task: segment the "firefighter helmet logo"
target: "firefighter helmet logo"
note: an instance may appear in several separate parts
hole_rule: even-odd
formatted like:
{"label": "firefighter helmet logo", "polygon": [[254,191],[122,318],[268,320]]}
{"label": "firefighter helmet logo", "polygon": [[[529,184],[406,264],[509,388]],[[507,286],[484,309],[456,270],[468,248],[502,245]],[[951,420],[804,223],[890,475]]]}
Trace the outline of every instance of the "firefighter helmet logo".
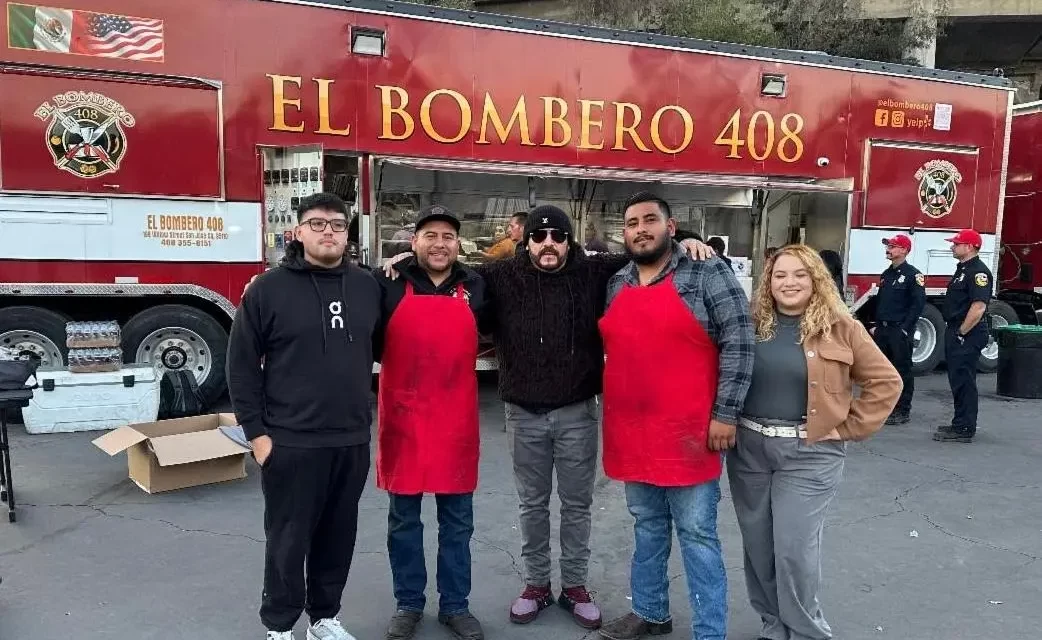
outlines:
{"label": "firefighter helmet logo", "polygon": [[97,93],[71,91],[56,96],[39,107],[34,115],[48,124],[46,131],[46,143],[57,168],[68,172],[80,178],[95,178],[118,171],[127,149],[127,136],[124,127],[133,127],[136,122],[133,116],[117,101]]}
{"label": "firefighter helmet logo", "polygon": [[933,160],[928,162],[915,173],[915,178],[919,184],[918,196],[921,211],[928,216],[935,219],[947,216],[951,211],[955,203],[958,192],[957,186],[962,180],[962,176],[953,163],[943,160]]}

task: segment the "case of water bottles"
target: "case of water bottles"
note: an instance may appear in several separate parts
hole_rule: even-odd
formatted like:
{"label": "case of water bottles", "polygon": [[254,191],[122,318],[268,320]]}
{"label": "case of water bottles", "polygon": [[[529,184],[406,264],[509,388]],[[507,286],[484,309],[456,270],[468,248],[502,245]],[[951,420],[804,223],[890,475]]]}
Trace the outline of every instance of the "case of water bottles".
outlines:
{"label": "case of water bottles", "polygon": [[68,357],[68,370],[75,373],[107,372],[119,371],[123,365],[121,344],[121,331],[117,321],[79,321],[66,323],[66,344],[69,348]]}

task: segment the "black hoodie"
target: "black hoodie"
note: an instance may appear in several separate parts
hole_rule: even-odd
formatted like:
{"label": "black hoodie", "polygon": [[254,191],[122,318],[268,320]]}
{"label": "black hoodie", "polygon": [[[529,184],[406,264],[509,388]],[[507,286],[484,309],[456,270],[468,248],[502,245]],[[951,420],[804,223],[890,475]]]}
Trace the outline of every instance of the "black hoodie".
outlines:
{"label": "black hoodie", "polygon": [[379,329],[381,294],[375,279],[366,271],[347,263],[335,268],[321,268],[304,261],[301,243],[292,241],[280,266],[259,276],[248,288],[237,311],[231,331],[227,360],[227,375],[230,397],[238,420],[249,439],[268,434],[277,445],[304,447],[338,447],[369,443],[372,418],[370,394],[374,357],[373,344]]}
{"label": "black hoodie", "polygon": [[586,256],[582,248],[573,242],[564,267],[556,272],[543,272],[532,263],[527,250],[520,248],[513,258],[477,266],[476,271],[484,278],[492,303],[492,327],[499,366],[500,395],[504,401],[534,410],[553,409],[589,399],[601,392],[604,357],[598,321],[605,309],[608,282],[612,275],[628,263],[630,258],[621,254],[601,254]]}

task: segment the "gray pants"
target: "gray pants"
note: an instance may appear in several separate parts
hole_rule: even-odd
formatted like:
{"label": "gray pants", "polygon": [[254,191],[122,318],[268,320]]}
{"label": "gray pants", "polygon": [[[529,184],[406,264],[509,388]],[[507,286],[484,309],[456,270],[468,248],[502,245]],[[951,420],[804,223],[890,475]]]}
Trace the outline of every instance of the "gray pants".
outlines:
{"label": "gray pants", "polygon": [[832,638],[832,632],[822,613],[818,598],[821,576],[821,539],[826,512],[842,478],[846,454],[844,442],[825,441],[809,445],[800,438],[766,437],[749,429],[738,427],[736,448],[727,454],[727,465],[733,501],[743,540],[745,577],[751,605],[764,622],[760,637],[771,640],[826,640]]}
{"label": "gray pants", "polygon": [[560,544],[561,548],[560,564],[562,587],[567,588],[586,584],[590,553],[591,509],[597,466],[599,429],[596,399],[592,398],[586,401],[569,405],[544,413],[532,413],[516,405],[505,403],[508,446],[512,457],[516,486],[520,503],[520,522],[525,579],[528,584],[542,586],[551,583],[550,535],[551,531],[549,506],[555,467],[558,481],[558,494],[561,504]]}

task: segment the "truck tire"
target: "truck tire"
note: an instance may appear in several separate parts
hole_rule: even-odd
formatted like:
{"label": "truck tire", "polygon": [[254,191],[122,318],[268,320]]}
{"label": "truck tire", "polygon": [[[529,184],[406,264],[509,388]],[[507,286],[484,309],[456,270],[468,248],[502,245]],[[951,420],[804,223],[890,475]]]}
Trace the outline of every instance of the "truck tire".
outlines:
{"label": "truck tire", "polygon": [[912,356],[912,371],[915,376],[926,375],[933,371],[943,359],[944,350],[943,345],[946,323],[940,310],[928,302],[916,324]]}
{"label": "truck tire", "polygon": [[[992,328],[996,328],[1020,323],[1018,314],[1008,303],[992,299],[987,312],[990,317]],[[978,372],[991,373],[996,371],[998,367],[998,345],[993,336],[989,335],[988,345],[982,350],[977,365]]]}
{"label": "truck tire", "polygon": [[[71,319],[64,315],[44,308],[31,306],[13,306],[0,309],[0,347],[11,348],[20,352],[31,354],[39,358],[42,368],[62,368],[66,365],[68,349],[66,345],[66,324]],[[24,424],[21,409],[16,409],[8,413],[9,421],[14,424]]]}
{"label": "truck tire", "polygon": [[146,309],[133,316],[122,328],[122,345],[125,362],[148,363],[156,367],[161,375],[169,370],[189,369],[195,376],[202,394],[209,405],[215,403],[226,390],[225,365],[228,336],[223,327],[212,317],[199,309],[184,305],[162,305]]}

